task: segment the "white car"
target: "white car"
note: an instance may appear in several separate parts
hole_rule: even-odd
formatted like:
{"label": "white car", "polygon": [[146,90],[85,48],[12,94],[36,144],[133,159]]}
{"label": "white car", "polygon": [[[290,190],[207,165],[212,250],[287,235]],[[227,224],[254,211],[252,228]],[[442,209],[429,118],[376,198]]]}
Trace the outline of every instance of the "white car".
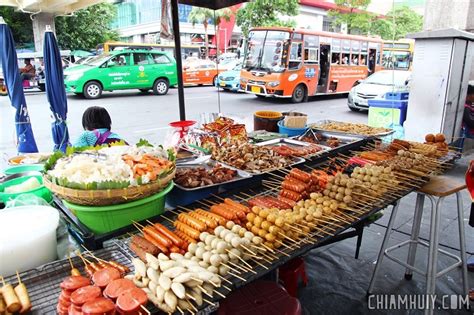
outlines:
{"label": "white car", "polygon": [[409,92],[409,84],[411,73],[411,71],[395,70],[384,70],[376,72],[367,78],[361,81],[350,90],[348,97],[348,108],[353,111],[366,110],[368,109],[368,100],[378,98],[383,98],[387,92]]}

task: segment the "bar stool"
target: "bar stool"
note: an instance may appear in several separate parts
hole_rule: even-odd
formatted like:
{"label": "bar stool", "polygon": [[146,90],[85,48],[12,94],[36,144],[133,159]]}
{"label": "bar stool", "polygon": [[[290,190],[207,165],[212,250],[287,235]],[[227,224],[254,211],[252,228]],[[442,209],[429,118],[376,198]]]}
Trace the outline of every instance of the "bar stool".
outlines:
{"label": "bar stool", "polygon": [[[411,280],[413,271],[426,276],[427,287],[426,294],[431,295],[435,295],[436,279],[459,266],[462,268],[463,290],[462,294],[468,295],[468,278],[467,273],[465,239],[463,217],[463,210],[462,197],[460,193],[466,187],[465,183],[458,182],[447,176],[433,176],[430,181],[418,190],[410,240],[402,242],[389,248],[387,246],[397,213],[398,207],[394,207],[389,222],[378,257],[368,290],[367,295],[371,295],[374,286],[376,277],[380,269],[382,261],[385,256],[389,259],[405,267],[406,266],[405,279]],[[456,193],[460,244],[460,257],[438,248],[439,244],[439,235],[441,212],[441,207],[445,197],[452,195]],[[419,240],[419,235],[425,196],[431,201],[430,241],[429,244],[423,241]],[[414,267],[415,257],[418,244],[429,248],[427,270],[426,272]],[[437,267],[438,252],[446,255],[455,259],[456,263],[438,272]],[[400,248],[409,244],[409,249],[407,263],[389,254],[392,251]],[[432,309],[426,312],[432,314]]]}

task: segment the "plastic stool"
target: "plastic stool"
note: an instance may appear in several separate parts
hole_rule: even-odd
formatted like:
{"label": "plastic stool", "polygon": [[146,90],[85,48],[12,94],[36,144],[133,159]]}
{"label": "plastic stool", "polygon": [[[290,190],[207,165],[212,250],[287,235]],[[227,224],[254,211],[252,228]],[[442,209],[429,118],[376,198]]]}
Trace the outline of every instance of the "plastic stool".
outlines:
{"label": "plastic stool", "polygon": [[306,286],[308,282],[305,270],[305,265],[304,260],[300,257],[299,257],[292,260],[279,268],[279,277],[283,284],[283,285],[290,295],[297,298],[298,282],[301,277],[304,286]]}
{"label": "plastic stool", "polygon": [[[435,295],[436,279],[450,271],[460,266],[462,270],[463,290],[462,294],[468,295],[466,248],[465,241],[462,198],[459,192],[466,188],[465,184],[456,181],[446,176],[435,176],[426,184],[418,190],[411,235],[410,240],[405,241],[388,248],[387,245],[392,229],[398,209],[398,204],[393,209],[378,257],[367,294],[370,295],[374,286],[375,280],[384,256],[406,268],[405,277],[409,281],[412,277],[412,272],[414,271],[426,276],[427,287],[426,292],[427,295]],[[441,208],[444,198],[452,194],[456,194],[460,245],[460,257],[438,248],[439,244],[439,234],[440,226]],[[431,205],[430,240],[429,244],[420,240],[419,237],[424,201],[425,196],[429,198]],[[427,268],[427,272],[422,271],[414,266],[416,251],[418,244],[429,248]],[[437,269],[437,262],[438,253],[442,253],[457,261],[439,272]],[[407,263],[389,254],[390,252],[409,244],[409,249]],[[433,309],[428,307],[425,311],[426,314],[433,314]]]}
{"label": "plastic stool", "polygon": [[270,281],[258,280],[245,286],[234,292],[221,302],[217,314],[222,315],[273,315],[277,314],[294,315],[301,315],[302,311],[300,303],[297,299],[290,296],[278,283]]}

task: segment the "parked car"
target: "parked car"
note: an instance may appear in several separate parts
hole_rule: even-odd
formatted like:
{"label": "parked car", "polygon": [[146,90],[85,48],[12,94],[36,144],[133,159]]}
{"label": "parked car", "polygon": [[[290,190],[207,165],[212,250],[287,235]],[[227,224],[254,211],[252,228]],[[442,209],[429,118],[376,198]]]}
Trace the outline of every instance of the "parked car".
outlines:
{"label": "parked car", "polygon": [[218,73],[222,72],[222,69],[217,69],[216,65],[213,61],[209,60],[199,60],[189,63],[183,67],[183,80],[185,84],[210,85],[216,85]]}
{"label": "parked car", "polygon": [[231,70],[220,73],[217,80],[216,85],[226,90],[237,92],[240,88],[240,72],[242,68],[242,64],[236,66]]}
{"label": "parked car", "polygon": [[4,96],[8,95],[7,89],[5,83],[3,74],[3,70],[0,64],[0,96]]}
{"label": "parked car", "polygon": [[88,99],[96,99],[101,97],[103,91],[107,91],[131,89],[138,89],[143,92],[147,92],[152,88],[154,95],[163,95],[167,94],[169,87],[177,85],[177,76],[176,63],[173,57],[164,52],[144,50],[116,50],[111,52],[102,54],[88,60],[83,63],[83,64],[64,70],[66,91],[81,95]]}
{"label": "parked car", "polygon": [[348,106],[350,110],[355,111],[364,110],[368,109],[368,100],[378,98],[383,98],[387,92],[409,92],[409,84],[411,73],[411,71],[395,70],[383,70],[374,73],[365,79],[358,81],[354,87],[350,90],[348,97]]}

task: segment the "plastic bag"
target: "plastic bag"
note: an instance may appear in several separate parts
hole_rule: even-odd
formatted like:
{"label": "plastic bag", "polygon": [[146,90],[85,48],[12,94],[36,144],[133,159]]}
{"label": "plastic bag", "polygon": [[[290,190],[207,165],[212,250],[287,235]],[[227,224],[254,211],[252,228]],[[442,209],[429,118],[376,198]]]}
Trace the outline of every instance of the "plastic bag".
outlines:
{"label": "plastic bag", "polygon": [[14,199],[7,202],[5,206],[7,207],[5,208],[10,208],[22,206],[35,205],[50,206],[50,204],[45,200],[33,194],[32,194],[25,193],[18,196]]}

